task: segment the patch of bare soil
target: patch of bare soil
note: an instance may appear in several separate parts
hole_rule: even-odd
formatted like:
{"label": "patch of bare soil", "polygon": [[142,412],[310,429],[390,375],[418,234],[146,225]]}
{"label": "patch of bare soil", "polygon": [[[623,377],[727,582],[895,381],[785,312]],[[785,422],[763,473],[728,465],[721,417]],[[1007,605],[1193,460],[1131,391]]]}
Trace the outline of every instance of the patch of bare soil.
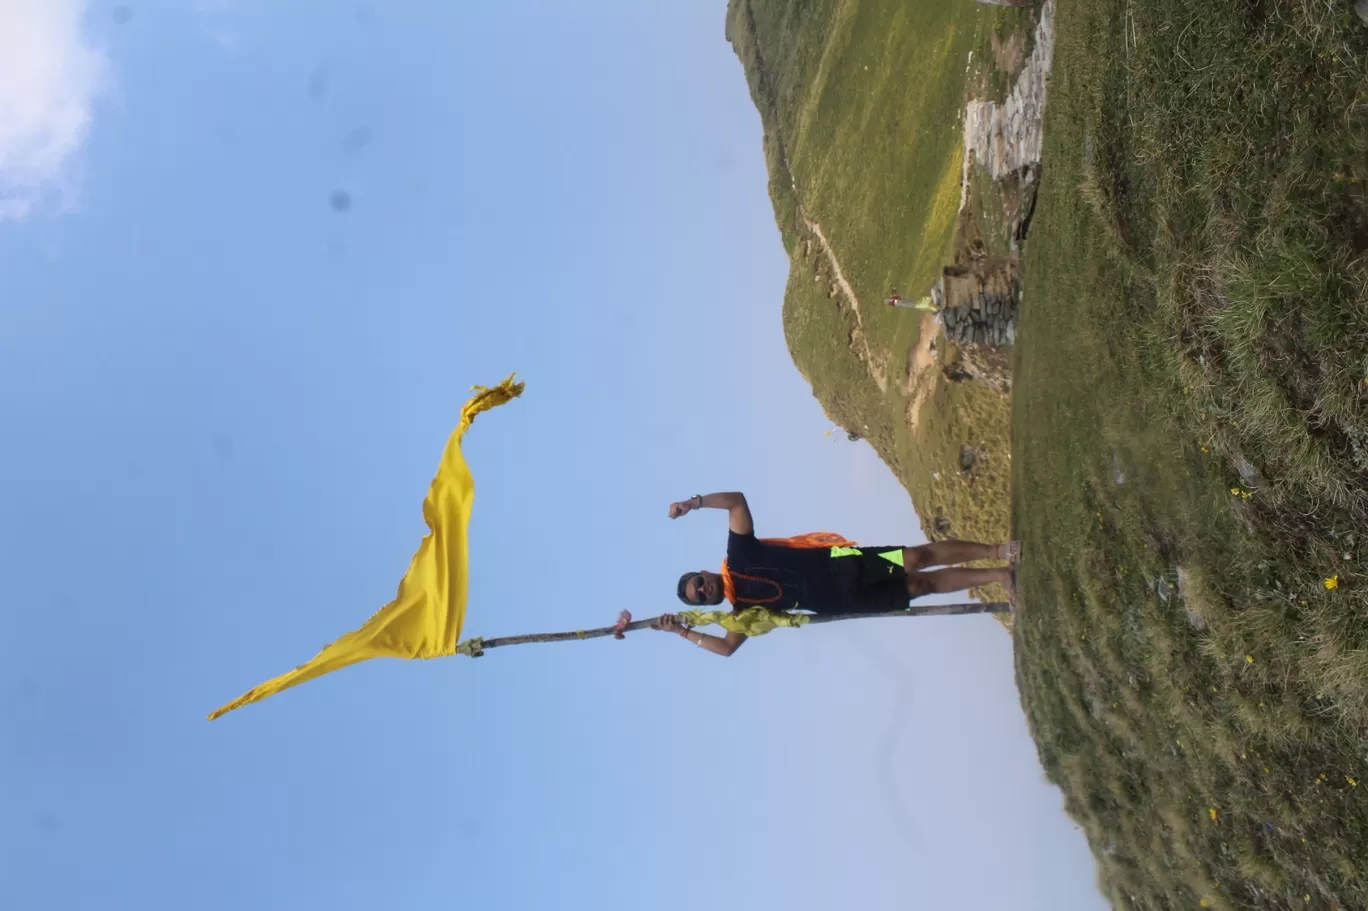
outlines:
{"label": "patch of bare soil", "polygon": [[[834,279],[828,297],[843,298],[850,307],[855,319],[855,326],[851,333],[850,343],[866,366],[872,379],[882,393],[887,391],[888,357],[876,355],[868,343],[861,316],[859,302],[818,222],[810,218],[800,210],[800,214],[808,229],[816,239],[825,255]],[[821,280],[820,272],[813,278]]]}
{"label": "patch of bare soil", "polygon": [[921,411],[935,389],[940,377],[940,370],[933,369],[939,363],[940,330],[934,314],[921,311],[917,341],[908,352],[906,377],[904,383],[903,392],[910,400],[907,407],[906,420],[910,431],[915,434],[917,430]]}
{"label": "patch of bare soil", "polygon": [[991,35],[991,48],[996,68],[1007,76],[1013,76],[1017,74],[1023,65],[1025,57],[1026,37],[1025,32],[1017,31],[1004,40],[999,38],[998,34]]}

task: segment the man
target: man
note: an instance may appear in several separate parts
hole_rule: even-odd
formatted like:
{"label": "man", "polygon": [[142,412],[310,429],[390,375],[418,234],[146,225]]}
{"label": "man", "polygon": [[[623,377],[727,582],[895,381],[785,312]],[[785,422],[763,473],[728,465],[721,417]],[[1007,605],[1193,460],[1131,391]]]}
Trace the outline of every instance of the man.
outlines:
{"label": "man", "polygon": [[[702,570],[682,574],[677,587],[678,598],[691,607],[716,606],[726,599],[738,608],[761,606],[778,611],[801,611],[821,614],[908,610],[910,600],[932,593],[948,593],[996,582],[1005,586],[1015,599],[1015,566],[1020,550],[1018,541],[998,546],[950,539],[914,547],[859,547],[835,534],[819,533],[781,540],[756,538],[749,506],[741,493],[731,492],[696,496],[669,506],[671,520],[700,508],[726,509],[729,517],[728,547],[721,574]],[[714,655],[731,656],[747,637],[730,631],[723,639],[686,628],[678,616],[667,615],[659,619],[658,628],[681,635]],[[986,559],[1006,559],[1011,566],[989,569],[945,568],[928,572],[929,568]]]}

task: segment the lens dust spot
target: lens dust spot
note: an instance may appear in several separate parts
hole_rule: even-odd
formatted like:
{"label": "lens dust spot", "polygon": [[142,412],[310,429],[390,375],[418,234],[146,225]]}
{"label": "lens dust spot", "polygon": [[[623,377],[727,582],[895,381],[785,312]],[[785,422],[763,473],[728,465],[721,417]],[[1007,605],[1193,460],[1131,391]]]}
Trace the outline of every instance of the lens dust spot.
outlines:
{"label": "lens dust spot", "polygon": [[342,147],[344,152],[351,155],[357,154],[370,144],[373,138],[371,130],[364,126],[359,126],[349,132],[342,142]]}

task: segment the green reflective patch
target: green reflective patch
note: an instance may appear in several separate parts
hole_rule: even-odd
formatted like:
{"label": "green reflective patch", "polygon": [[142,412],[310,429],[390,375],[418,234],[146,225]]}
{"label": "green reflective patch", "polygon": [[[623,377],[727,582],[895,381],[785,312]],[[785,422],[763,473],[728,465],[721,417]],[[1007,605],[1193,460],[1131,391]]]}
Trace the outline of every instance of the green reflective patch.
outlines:
{"label": "green reflective patch", "polygon": [[862,551],[858,548],[854,547],[832,547],[830,554],[832,558],[848,556],[858,556],[862,555]]}
{"label": "green reflective patch", "polygon": [[879,556],[900,567],[904,567],[904,552],[902,548],[880,552]]}

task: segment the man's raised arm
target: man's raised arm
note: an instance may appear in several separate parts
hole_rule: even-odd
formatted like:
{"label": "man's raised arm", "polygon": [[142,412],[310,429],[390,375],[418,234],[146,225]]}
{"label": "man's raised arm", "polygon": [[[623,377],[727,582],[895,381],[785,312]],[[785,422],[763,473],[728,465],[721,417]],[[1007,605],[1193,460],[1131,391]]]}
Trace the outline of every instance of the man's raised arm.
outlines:
{"label": "man's raised arm", "polygon": [[674,503],[669,507],[669,518],[676,519],[698,508],[710,508],[727,509],[729,516],[729,527],[732,532],[743,535],[754,533],[753,520],[747,502],[743,494],[739,492],[725,492],[705,495],[696,495],[688,500]]}

